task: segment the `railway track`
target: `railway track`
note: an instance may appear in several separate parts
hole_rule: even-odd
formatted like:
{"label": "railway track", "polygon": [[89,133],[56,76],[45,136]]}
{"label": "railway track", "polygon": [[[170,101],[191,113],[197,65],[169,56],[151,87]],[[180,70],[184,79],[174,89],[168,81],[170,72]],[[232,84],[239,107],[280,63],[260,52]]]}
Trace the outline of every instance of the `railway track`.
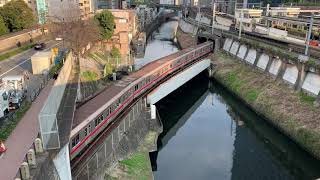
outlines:
{"label": "railway track", "polygon": [[[288,42],[279,39],[279,40],[274,39],[266,37],[264,37],[260,34],[251,32],[243,32],[242,38],[243,37],[244,37],[250,40],[252,40],[265,43],[266,44],[270,45],[283,49],[300,54],[304,54],[305,50],[305,45],[301,45]],[[310,57],[320,60],[320,48],[316,47],[309,46],[309,51]],[[201,12],[208,18],[211,18],[212,14],[212,12],[210,8],[201,8]],[[236,38],[238,37],[238,31],[234,30],[227,31],[223,31],[222,33],[233,37]],[[198,10],[197,8],[189,8],[190,12],[189,13],[189,17],[191,17],[195,18],[196,14],[197,14]],[[204,27],[204,28],[208,28],[209,25]],[[198,24],[193,24],[196,25]]]}

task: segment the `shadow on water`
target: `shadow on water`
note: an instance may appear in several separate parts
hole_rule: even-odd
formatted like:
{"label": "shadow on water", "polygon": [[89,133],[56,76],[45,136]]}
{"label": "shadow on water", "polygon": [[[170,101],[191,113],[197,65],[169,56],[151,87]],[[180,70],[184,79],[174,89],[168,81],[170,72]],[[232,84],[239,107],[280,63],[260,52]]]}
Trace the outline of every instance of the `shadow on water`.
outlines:
{"label": "shadow on water", "polygon": [[[179,128],[183,126],[190,116],[201,104],[205,98],[208,87],[209,80],[204,73],[202,73],[194,78],[190,81],[170,94],[170,95],[163,99],[159,101],[156,105],[158,111],[161,119],[170,119],[170,121],[163,121],[163,132],[159,135],[157,143],[158,151],[152,152],[149,153],[153,172],[154,171],[157,171],[157,157],[158,153],[166,144],[171,138],[177,132]],[[188,99],[181,103],[181,97],[188,97]],[[185,89],[192,89],[194,85],[197,85],[197,88],[191,91]],[[168,107],[175,107],[173,111],[168,111]]]}
{"label": "shadow on water", "polygon": [[[210,92],[220,95],[229,108],[227,112],[238,125],[236,129],[235,152],[233,158],[232,179],[240,179],[249,178],[254,179],[259,177],[266,170],[261,167],[261,160],[268,161],[272,161],[277,163],[295,179],[315,179],[320,177],[320,162],[302,149],[287,137],[279,132],[262,118],[258,116],[258,115],[232,95],[224,88],[220,85],[214,82],[210,82]],[[251,163],[251,168],[253,168],[255,173],[251,174],[247,174],[248,176],[243,176],[243,172],[248,170],[248,165],[242,165],[246,163]],[[253,142],[250,137],[253,133],[262,145],[263,150]],[[267,153],[259,153],[259,151],[267,151],[272,155],[268,157],[262,157]],[[279,177],[274,176],[277,180]],[[249,152],[255,152],[253,153],[247,153]],[[286,179],[283,176],[282,179]]]}
{"label": "shadow on water", "polygon": [[[159,135],[157,143],[158,147],[158,151],[150,153],[150,158],[153,171],[157,171],[155,175],[155,179],[168,179],[186,177],[190,179],[194,177],[205,179],[209,177],[223,179],[315,179],[320,177],[320,162],[312,157],[293,142],[274,128],[231,94],[217,83],[209,81],[204,72],[184,85],[156,104],[161,119],[163,124],[163,132]],[[206,134],[212,140],[207,142],[208,147],[203,147],[212,155],[199,154],[199,145],[204,145],[205,143],[197,143],[194,139],[190,139],[192,146],[184,146],[186,142],[180,143],[181,139],[201,134],[201,132],[197,134],[190,131],[207,131],[194,124],[201,122],[207,126],[211,127],[213,132]],[[184,165],[184,163],[176,163],[167,154],[179,154],[179,158],[184,156],[185,161],[191,165]],[[195,158],[208,161],[212,161],[212,156],[219,156],[214,158],[222,158],[218,155],[227,155],[220,161],[207,163],[199,163],[199,161],[191,158]],[[212,106],[206,105],[205,100],[212,98]],[[215,150],[221,148],[228,152],[221,154],[222,152]],[[226,122],[230,120],[230,127],[225,126]],[[226,145],[223,141],[231,142],[231,146]],[[207,116],[208,122],[200,118]],[[190,155],[190,151],[196,153],[196,155]],[[217,128],[226,128],[223,130],[217,130]],[[203,136],[205,142],[208,138]],[[177,171],[167,170],[171,168]],[[202,176],[196,173],[206,174]],[[193,176],[194,170],[197,175]],[[222,133],[223,131],[227,132],[230,134]],[[209,164],[211,167],[204,167]],[[200,113],[203,116],[196,115]],[[175,147],[181,145],[184,147]],[[192,148],[187,150],[183,148]],[[173,152],[178,150],[182,152]],[[167,143],[171,140],[170,145]],[[176,167],[180,165],[184,167]],[[167,168],[163,167],[171,166]]]}

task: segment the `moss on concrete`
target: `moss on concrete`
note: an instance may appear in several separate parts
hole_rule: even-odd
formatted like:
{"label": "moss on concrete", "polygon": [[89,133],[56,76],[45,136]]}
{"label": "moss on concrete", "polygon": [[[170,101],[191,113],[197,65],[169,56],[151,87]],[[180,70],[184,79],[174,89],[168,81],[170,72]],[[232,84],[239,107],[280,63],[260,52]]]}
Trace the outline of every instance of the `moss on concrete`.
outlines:
{"label": "moss on concrete", "polygon": [[153,131],[150,131],[146,136],[143,143],[139,145],[137,151],[130,155],[128,158],[118,162],[113,168],[109,169],[105,176],[105,180],[151,180],[153,179],[153,175],[150,162],[149,155],[149,151],[153,149],[153,148],[156,144],[156,139],[158,135],[158,133]]}
{"label": "moss on concrete", "polygon": [[150,171],[151,171],[149,158],[147,153],[138,152],[138,153],[133,154],[131,157],[125,160],[118,162],[122,165],[125,166],[128,171],[127,170],[127,175],[130,179],[149,180],[150,178]]}
{"label": "moss on concrete", "polygon": [[272,124],[306,150],[320,160],[320,108],[313,108],[313,101],[316,99],[305,94],[296,92],[285,84],[280,80],[276,80],[259,70],[253,68],[249,65],[240,62],[235,58],[223,52],[218,52],[212,57],[213,61],[216,66],[216,71],[214,75],[214,78],[232,92],[243,100],[247,104],[258,113],[264,116]]}

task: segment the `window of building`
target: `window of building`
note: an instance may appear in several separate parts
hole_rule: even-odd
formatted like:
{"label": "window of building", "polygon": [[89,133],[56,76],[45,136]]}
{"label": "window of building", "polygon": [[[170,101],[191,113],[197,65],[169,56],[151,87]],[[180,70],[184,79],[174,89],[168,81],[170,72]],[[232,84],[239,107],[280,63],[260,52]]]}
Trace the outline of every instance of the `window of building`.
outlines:
{"label": "window of building", "polygon": [[119,23],[127,23],[127,20],[125,19],[119,19]]}

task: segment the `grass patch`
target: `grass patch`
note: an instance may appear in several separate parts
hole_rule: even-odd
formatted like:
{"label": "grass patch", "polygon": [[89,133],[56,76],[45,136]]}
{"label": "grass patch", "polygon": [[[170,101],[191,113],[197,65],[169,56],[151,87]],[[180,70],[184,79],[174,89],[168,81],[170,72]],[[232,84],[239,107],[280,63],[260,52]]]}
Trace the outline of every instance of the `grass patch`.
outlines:
{"label": "grass patch", "polygon": [[257,98],[259,94],[260,93],[256,90],[252,89],[250,90],[246,93],[245,98],[247,101],[251,103],[255,101]]}
{"label": "grass patch", "polygon": [[34,47],[34,44],[27,44],[29,45],[25,45],[19,48],[17,48],[2,54],[0,54],[0,61],[2,61],[18,54]]}
{"label": "grass patch", "polygon": [[302,102],[307,104],[313,106],[313,104],[316,99],[317,98],[308,95],[302,92],[300,92],[299,95],[300,99]]}
{"label": "grass patch", "polygon": [[96,81],[98,77],[98,75],[94,72],[88,71],[86,71],[81,74],[81,75],[84,80],[92,82],[90,81]]}
{"label": "grass patch", "polygon": [[139,180],[148,180],[149,177],[148,174],[150,170],[149,167],[149,159],[142,153],[138,153],[140,152],[133,154],[133,156],[128,159],[119,162],[123,165],[128,169],[128,175],[134,177],[138,177]]}
{"label": "grass patch", "polygon": [[0,129],[0,140],[4,140],[5,141],[10,135],[17,125],[24,115],[28,110],[31,106],[31,103],[26,102],[23,106],[16,111],[16,115],[15,118],[4,124]]}

